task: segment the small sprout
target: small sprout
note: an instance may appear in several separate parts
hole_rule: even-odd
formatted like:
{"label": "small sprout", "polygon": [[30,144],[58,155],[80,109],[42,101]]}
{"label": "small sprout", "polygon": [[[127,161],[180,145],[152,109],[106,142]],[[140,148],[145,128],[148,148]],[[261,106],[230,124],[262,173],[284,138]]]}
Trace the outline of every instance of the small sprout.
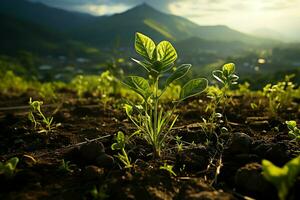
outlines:
{"label": "small sprout", "polygon": [[296,121],[292,120],[291,121],[287,121],[284,123],[286,123],[289,130],[288,134],[289,134],[290,137],[298,141],[300,141],[300,130],[297,126],[297,125]]}
{"label": "small sprout", "polygon": [[63,159],[62,158],[61,164],[58,169],[60,170],[58,171],[65,173],[69,173],[69,172],[71,173],[75,170],[71,169],[76,166],[74,164],[70,164],[70,161],[66,161]]}
{"label": "small sprout", "polygon": [[267,160],[263,160],[262,163],[263,175],[266,180],[270,182],[276,187],[278,192],[278,196],[280,200],[284,200],[288,197],[289,190],[294,184],[298,175],[300,172],[300,156],[299,156],[286,163],[282,168],[276,166],[271,162]]}
{"label": "small sprout", "polygon": [[130,168],[134,166],[131,163],[131,161],[125,149],[126,142],[125,141],[125,134],[124,136],[123,132],[119,131],[117,134],[116,138],[116,142],[111,145],[111,149],[114,150],[119,150],[122,152],[115,156],[125,165],[125,168]]}
{"label": "small sprout", "polygon": [[228,63],[224,65],[223,64],[222,70],[214,70],[213,73],[214,78],[224,85],[226,87],[228,87],[232,85],[236,85],[238,82],[236,81],[240,78],[235,74],[235,64],[233,63]]}
{"label": "small sprout", "polygon": [[270,113],[274,116],[276,116],[277,115],[279,110],[285,108],[289,107],[292,103],[293,99],[293,95],[296,87],[290,80],[291,77],[286,77],[285,81],[278,82],[276,85],[268,84],[263,88],[263,94],[268,100],[268,109]]}
{"label": "small sprout", "polygon": [[177,176],[175,172],[173,170],[173,165],[169,165],[165,163],[162,167],[161,165],[160,168],[161,170],[165,170],[169,172],[171,175],[176,176]]}
{"label": "small sprout", "polygon": [[39,133],[46,133],[51,132],[52,129],[59,126],[60,124],[53,125],[53,117],[46,117],[42,111],[41,108],[43,104],[43,102],[41,101],[32,101],[32,99],[31,97],[29,101],[30,109],[28,116],[28,118],[34,125],[34,127],[35,129],[39,128]]}
{"label": "small sprout", "polygon": [[252,109],[252,110],[256,110],[258,107],[259,106],[255,103],[251,103],[250,105]]}
{"label": "small sprout", "polygon": [[[221,86],[220,90],[217,86],[215,87],[210,87],[209,98],[213,99],[212,100],[210,106],[207,107],[207,110],[211,110],[212,111],[211,116],[208,121],[212,124],[216,124],[219,119],[224,117],[226,120],[226,116],[224,115],[225,109],[225,107],[229,104],[228,91],[232,85],[236,85],[239,78],[235,73],[235,64],[233,63],[227,63],[222,66],[222,70],[214,70],[212,73],[213,76],[220,84],[221,82]],[[222,111],[221,113],[217,113],[217,109],[220,104],[224,105],[223,106]],[[216,126],[213,126],[213,128],[211,128],[210,132],[213,132]]]}
{"label": "small sprout", "polygon": [[0,162],[0,175],[5,175],[3,176],[9,179],[13,177],[16,171],[16,167],[19,161],[19,158],[17,157],[13,157],[11,158],[7,161],[4,163]]}
{"label": "small sprout", "polygon": [[181,142],[182,137],[178,136],[175,137],[177,147],[177,151],[180,152],[184,151],[183,150],[183,145],[182,140]]}

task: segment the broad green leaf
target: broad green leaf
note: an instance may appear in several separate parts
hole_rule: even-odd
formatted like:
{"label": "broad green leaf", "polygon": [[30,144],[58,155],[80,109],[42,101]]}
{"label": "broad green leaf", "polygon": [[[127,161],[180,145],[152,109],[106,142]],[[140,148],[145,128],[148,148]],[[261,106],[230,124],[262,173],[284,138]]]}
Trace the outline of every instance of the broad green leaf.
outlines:
{"label": "broad green leaf", "polygon": [[142,56],[146,59],[148,60],[152,60],[153,56],[153,52],[154,52],[156,46],[154,42],[148,37],[142,34],[137,32],[135,36],[135,48],[136,52]]}
{"label": "broad green leaf", "polygon": [[129,87],[134,91],[143,97],[145,100],[151,95],[150,88],[148,81],[142,77],[136,76],[130,76],[126,77],[123,83]]}
{"label": "broad green leaf", "polygon": [[172,82],[181,78],[186,75],[186,74],[189,70],[191,67],[191,65],[189,64],[184,64],[182,65],[176,69],[166,81],[165,86],[165,87],[172,83]]}
{"label": "broad green leaf", "polygon": [[166,41],[163,41],[159,43],[156,48],[156,59],[162,63],[162,67],[161,70],[163,70],[167,67],[174,63],[174,62],[177,58],[177,54],[175,49],[170,42]]}
{"label": "broad green leaf", "polygon": [[300,156],[298,156],[290,161],[281,168],[276,166],[271,162],[267,160],[263,160],[262,163],[263,175],[266,180],[270,182],[277,188],[278,192],[279,199],[282,200],[286,199],[287,196],[289,192],[289,190],[293,185],[297,177],[300,172]]}
{"label": "broad green leaf", "polygon": [[181,90],[180,97],[180,101],[184,100],[193,96],[195,96],[203,92],[207,87],[208,83],[207,79],[203,78],[199,78],[191,80],[184,85]]}
{"label": "broad green leaf", "polygon": [[224,74],[226,77],[229,76],[229,75],[234,73],[235,71],[235,64],[233,63],[228,63],[224,65],[223,64],[222,70]]}

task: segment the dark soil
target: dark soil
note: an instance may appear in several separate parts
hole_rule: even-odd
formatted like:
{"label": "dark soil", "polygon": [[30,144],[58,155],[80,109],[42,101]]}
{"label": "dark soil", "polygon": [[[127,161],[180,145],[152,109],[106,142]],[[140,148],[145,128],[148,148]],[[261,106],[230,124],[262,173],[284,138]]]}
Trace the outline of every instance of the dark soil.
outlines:
{"label": "dark soil", "polygon": [[[15,176],[10,179],[0,178],[0,199],[56,199],[154,199],[245,199],[250,197],[257,199],[277,199],[277,193],[275,188],[263,179],[261,172],[261,159],[267,159],[280,166],[299,154],[299,143],[293,142],[288,136],[288,131],[285,124],[285,120],[300,120],[300,109],[297,103],[286,111],[281,111],[276,118],[269,116],[266,109],[252,110],[250,104],[257,97],[233,97],[231,104],[225,108],[226,119],[217,126],[214,133],[208,133],[205,128],[210,127],[209,123],[203,124],[203,118],[208,118],[209,114],[204,112],[205,107],[209,100],[203,97],[186,102],[177,109],[176,113],[180,115],[171,136],[181,136],[184,144],[183,151],[177,152],[175,140],[170,140],[165,147],[161,159],[153,159],[151,147],[141,138],[137,138],[126,147],[134,164],[132,169],[125,169],[115,156],[117,152],[111,150],[110,146],[114,141],[114,136],[119,130],[127,134],[133,133],[135,129],[129,122],[121,107],[117,109],[114,103],[103,106],[94,99],[79,100],[71,98],[64,102],[44,107],[47,115],[53,114],[54,121],[62,124],[47,135],[41,134],[34,130],[27,118],[28,111],[27,107],[13,107],[27,105],[29,93],[19,97],[1,97],[0,122],[0,160],[4,161],[12,157],[16,156],[20,159]],[[172,164],[177,175],[176,178],[166,171],[158,169],[165,163]],[[300,184],[300,177],[291,191],[291,199],[300,199],[300,194],[296,189]],[[62,159],[71,163],[71,171],[60,170]],[[221,133],[221,125],[228,127],[229,133]],[[91,190],[98,190],[98,198],[93,197]],[[37,160],[36,164],[28,155]]]}

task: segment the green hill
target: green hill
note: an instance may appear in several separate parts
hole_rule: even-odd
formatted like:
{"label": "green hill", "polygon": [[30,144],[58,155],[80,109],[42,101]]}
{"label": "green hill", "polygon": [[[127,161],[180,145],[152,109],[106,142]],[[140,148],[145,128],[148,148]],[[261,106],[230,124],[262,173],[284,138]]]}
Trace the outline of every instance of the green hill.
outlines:
{"label": "green hill", "polygon": [[47,6],[41,3],[36,3],[25,0],[0,0],[0,13],[18,18],[35,24],[40,25],[54,29],[56,31],[63,31],[67,30],[93,22],[95,19],[95,17],[90,15],[76,12],[72,12],[60,9]]}
{"label": "green hill", "polygon": [[17,53],[20,51],[28,51],[33,52],[37,54],[64,54],[62,55],[71,54],[81,54],[98,53],[96,49],[89,47],[83,43],[71,40],[65,35],[60,33],[55,32],[51,29],[41,26],[13,17],[0,14],[0,25],[1,29],[0,36],[0,42],[1,44],[0,53],[5,54],[12,55]]}

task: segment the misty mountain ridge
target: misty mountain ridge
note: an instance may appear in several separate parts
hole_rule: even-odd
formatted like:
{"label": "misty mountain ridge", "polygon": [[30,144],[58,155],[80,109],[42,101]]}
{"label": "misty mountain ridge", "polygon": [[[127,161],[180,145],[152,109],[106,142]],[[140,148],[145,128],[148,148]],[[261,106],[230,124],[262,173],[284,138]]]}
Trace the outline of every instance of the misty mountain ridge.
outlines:
{"label": "misty mountain ridge", "polygon": [[[56,43],[54,41],[44,33],[48,31],[51,35],[56,34],[60,40],[74,41],[91,47],[100,48],[112,48],[116,46],[131,48],[134,41],[134,36],[135,32],[141,32],[150,36],[156,41],[165,40],[169,40],[172,42],[181,44],[186,41],[191,44],[189,38],[198,38],[206,41],[204,46],[209,46],[210,41],[212,46],[218,47],[217,43],[219,42],[223,44],[227,42],[233,43],[236,42],[238,47],[242,44],[250,46],[256,45],[271,44],[275,42],[274,40],[265,39],[246,34],[221,25],[213,26],[200,26],[182,17],[164,13],[157,10],[145,3],[141,4],[122,13],[115,14],[110,16],[94,16],[77,12],[73,12],[47,6],[41,3],[35,3],[24,0],[0,0],[0,14],[9,18],[11,24],[16,24],[21,26],[18,20],[28,24],[25,32],[35,32],[36,28],[31,27],[38,27],[44,31],[38,42],[39,43]],[[19,49],[17,45],[13,44],[14,38],[18,34],[18,41],[25,33],[16,28],[15,32],[21,31],[13,35],[6,34],[6,40],[12,41],[11,46],[15,46]],[[0,25],[6,30],[10,30],[7,23],[2,20]],[[29,44],[31,40],[35,40],[35,37],[30,37],[25,39]],[[25,50],[31,50],[29,45]]]}

